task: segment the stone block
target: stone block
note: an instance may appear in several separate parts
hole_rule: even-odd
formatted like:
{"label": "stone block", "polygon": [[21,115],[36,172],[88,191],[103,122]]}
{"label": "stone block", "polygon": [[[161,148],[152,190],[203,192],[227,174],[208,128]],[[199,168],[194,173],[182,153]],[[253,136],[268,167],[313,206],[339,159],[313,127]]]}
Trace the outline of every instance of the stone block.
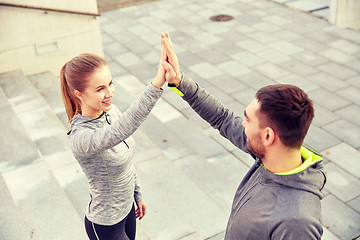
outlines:
{"label": "stone block", "polygon": [[[137,39],[128,43],[125,43],[124,46],[129,49],[131,49],[131,52],[137,55],[142,57],[142,53],[143,54],[151,50],[153,50],[153,46],[149,44],[149,43],[142,39]],[[160,58],[160,49],[159,52],[159,57],[157,58]],[[160,35],[159,38],[160,40]],[[160,43],[159,44],[160,46]]]}
{"label": "stone block", "polygon": [[261,43],[266,44],[272,43],[278,41],[279,39],[276,34],[274,37],[274,33],[270,33],[254,31],[256,32],[248,34],[249,37]]}
{"label": "stone block", "polygon": [[320,127],[330,123],[339,119],[340,119],[340,116],[337,115],[323,107],[322,106],[315,103],[314,106],[315,111],[315,115],[312,123]]}
{"label": "stone block", "polygon": [[248,39],[249,40],[245,40],[237,42],[236,45],[242,48],[247,51],[249,51],[253,53],[259,52],[265,50],[267,47],[264,45],[254,40]]}
{"label": "stone block", "polygon": [[[0,145],[0,151],[2,154],[1,160],[2,164],[1,171],[5,169],[19,166],[30,163],[40,157],[37,147],[30,137],[20,121],[10,106],[0,107],[0,122],[1,126],[7,126],[2,128],[2,134],[7,138],[3,138]],[[19,146],[21,146],[21,151],[19,151]]]}
{"label": "stone block", "polygon": [[347,79],[354,76],[358,75],[358,72],[355,71],[340,64],[332,62],[331,62],[318,66],[317,67],[317,68],[326,73],[336,78],[341,79]]}
{"label": "stone block", "polygon": [[338,39],[340,40],[336,40],[328,44],[330,45],[330,46],[339,50],[346,53],[351,54],[356,54],[360,52],[360,46],[349,41],[345,39]]}
{"label": "stone block", "polygon": [[[300,52],[292,56],[294,56],[295,57],[304,53],[305,51],[305,53],[309,52],[314,54],[318,57],[316,58],[324,58],[320,56],[318,56],[318,52],[321,51],[326,50],[328,47],[324,44],[307,37],[302,37],[302,38],[295,40],[294,43],[295,44],[298,46],[302,47],[304,50],[305,48],[304,52]],[[327,62],[327,59],[325,59],[323,63]]]}
{"label": "stone block", "polygon": [[344,107],[350,104],[350,102],[339,96],[335,94],[324,89],[320,88],[308,93],[311,99],[316,103],[331,111],[333,111]]}
{"label": "stone block", "polygon": [[219,144],[223,147],[229,152],[235,151],[237,148],[236,146],[227,139],[220,135],[219,131],[213,128],[208,125],[208,126],[205,130],[209,137],[210,137],[213,139]]}
{"label": "stone block", "polygon": [[[230,59],[230,57],[226,56],[220,52],[219,51],[211,50],[207,50],[198,53],[197,56],[203,59],[203,60],[212,64],[217,64],[231,60]],[[179,61],[182,62],[182,58],[181,55],[178,54]]]}
{"label": "stone block", "polygon": [[290,74],[291,73],[285,70],[286,69],[281,68],[274,64],[267,62],[256,65],[256,66],[253,67],[255,70],[269,78],[274,80]]}
{"label": "stone block", "polygon": [[126,52],[128,53],[123,53],[113,57],[114,60],[118,62],[121,66],[128,67],[142,63],[142,59],[141,59],[135,54],[131,52]]}
{"label": "stone block", "polygon": [[251,73],[241,76],[240,80],[252,88],[256,90],[268,85],[275,84],[276,82],[268,78],[267,78],[260,74],[256,72],[251,72]]}
{"label": "stone block", "polygon": [[243,112],[246,108],[246,106],[245,106],[239,102],[238,101],[235,101],[225,104],[229,109],[233,111],[236,116],[243,116],[244,113]]}
{"label": "stone block", "polygon": [[352,147],[343,141],[342,143],[341,143],[326,150],[323,154],[330,160],[341,168],[347,171],[357,178],[360,178],[360,174],[357,170],[358,164],[359,166],[360,155],[360,151]]}
{"label": "stone block", "polygon": [[211,47],[213,48],[221,53],[225,54],[230,56],[244,51],[244,49],[238,46],[233,44],[233,43],[225,41],[222,41],[222,42],[215,44]]}
{"label": "stone block", "polygon": [[217,67],[225,73],[226,73],[233,77],[238,77],[245,74],[250,73],[252,70],[247,67],[244,65],[235,61],[228,61],[217,65]]}
{"label": "stone block", "polygon": [[222,39],[216,36],[215,36],[212,34],[205,32],[204,33],[200,33],[195,36],[195,40],[196,39],[200,42],[207,45],[211,45],[219,42],[223,40]]}
{"label": "stone block", "polygon": [[284,18],[280,16],[275,15],[272,15],[262,18],[263,20],[268,22],[272,24],[279,25],[287,24],[291,23],[291,20]]}
{"label": "stone block", "polygon": [[325,126],[324,125],[324,129],[336,136],[355,148],[359,148],[360,146],[360,127],[357,126],[353,124],[346,120],[341,119],[336,121]]}
{"label": "stone block", "polygon": [[157,146],[165,155],[169,159],[173,160],[187,156],[194,153],[195,151],[194,149],[186,145],[185,144],[172,129],[174,125],[169,128],[163,124],[156,118],[150,114],[148,117],[140,127],[139,129],[149,138],[151,142]]}
{"label": "stone block", "polygon": [[298,76],[298,75],[291,74],[277,79],[276,78],[276,82],[282,84],[289,84],[297,86],[307,93],[308,93],[315,90],[320,88],[319,86],[309,81],[304,78]]}
{"label": "stone block", "polygon": [[335,93],[337,94],[348,100],[354,102],[352,103],[359,104],[360,102],[360,88],[349,86],[349,87],[342,89],[339,90]]}
{"label": "stone block", "polygon": [[318,70],[310,65],[306,63],[304,63],[300,61],[295,60],[292,60],[284,62],[281,63],[281,67],[287,70],[292,73],[297,75],[301,77],[303,77],[316,73]]}
{"label": "stone block", "polygon": [[325,164],[325,169],[327,176],[327,182],[325,186],[326,189],[335,196],[344,202],[349,201],[360,195],[360,180],[349,174],[341,168],[333,163],[331,162]]}
{"label": "stone block", "polygon": [[176,127],[172,129],[184,143],[187,146],[193,149],[197,152],[203,156],[207,157],[211,157],[222,153],[225,151],[221,146],[212,139],[207,136],[203,130],[193,123],[187,119],[181,118],[174,120],[164,123],[170,128],[175,125]]}
{"label": "stone block", "polygon": [[319,54],[327,58],[331,61],[333,61],[339,63],[345,64],[348,62],[355,60],[355,57],[347,53],[342,52],[336,49],[330,48],[323,51],[319,52]]}
{"label": "stone block", "polygon": [[236,92],[232,94],[231,95],[243,105],[246,106],[250,104],[255,97],[256,91],[258,91],[251,88],[246,88],[248,89],[241,90]]}
{"label": "stone block", "polygon": [[291,59],[289,56],[282,53],[276,50],[272,49],[267,49],[269,50],[262,51],[256,54],[259,56],[272,63],[282,63],[291,60]]}
{"label": "stone block", "polygon": [[232,154],[249,168],[253,165],[254,165],[255,161],[255,159],[251,157],[251,155],[239,149],[237,149],[233,151]]}
{"label": "stone block", "polygon": [[159,99],[151,112],[151,114],[161,121],[162,123],[166,123],[172,121],[176,121],[182,117],[181,113],[178,110],[162,99]]}
{"label": "stone block", "polygon": [[108,65],[110,69],[111,73],[114,79],[115,76],[120,76],[128,74],[127,70],[117,62],[113,60],[109,61],[108,60]]}
{"label": "stone block", "polygon": [[154,79],[157,73],[157,71],[158,67],[156,65],[156,67],[146,63],[147,62],[140,62],[140,63],[129,66],[125,69],[127,69],[129,73],[134,75],[147,85],[148,84]]}
{"label": "stone block", "polygon": [[223,74],[223,72],[221,71],[213,65],[209,63],[205,62],[198,64],[189,67],[190,70],[197,73],[198,74],[203,78],[206,79],[210,79],[219,76]]}
{"label": "stone block", "polygon": [[352,239],[358,236],[360,229],[360,225],[358,224],[360,221],[360,215],[356,212],[347,206],[342,202],[330,194],[330,195],[326,196],[322,201],[322,213],[323,223],[328,229],[330,231],[340,237],[340,239]]}
{"label": "stone block", "polygon": [[200,127],[200,128],[205,129],[210,127],[209,123],[208,123],[197,114],[193,109],[189,108],[182,110],[182,112],[185,116],[187,118],[194,123]]}
{"label": "stone block", "polygon": [[[204,62],[204,59],[201,58],[196,54],[188,52],[184,52],[177,54],[178,59],[181,64],[182,65],[186,67],[191,67],[193,65],[199,64]],[[212,52],[210,51],[204,51],[207,52]],[[207,60],[206,58],[205,60]]]}
{"label": "stone block", "polygon": [[310,126],[307,136],[305,138],[304,143],[311,148],[319,152],[323,151],[335,145],[340,143],[341,141],[335,134],[333,135],[321,128],[313,124],[313,125]]}
{"label": "stone block", "polygon": [[346,80],[346,81],[352,85],[357,87],[360,88],[360,76],[357,76],[350,78]]}
{"label": "stone block", "polygon": [[280,41],[273,43],[269,44],[269,46],[279,51],[289,55],[295,54],[303,51],[304,50],[303,48],[296,45],[288,42],[286,41]]}
{"label": "stone block", "polygon": [[360,127],[360,116],[359,111],[360,113],[360,108],[359,106],[355,104],[352,104],[348,106],[343,108],[336,111],[334,112],[343,118],[351,122],[359,127]]}
{"label": "stone block", "polygon": [[118,42],[115,41],[107,44],[105,44],[103,43],[104,52],[109,56],[112,58],[120,54],[126,53],[128,50],[124,45]]}
{"label": "stone block", "polygon": [[261,21],[263,22],[260,22],[253,24],[253,27],[262,32],[270,33],[278,31],[282,28],[278,26],[267,22]]}
{"label": "stone block", "polygon": [[252,66],[265,62],[266,61],[262,58],[253,53],[244,51],[243,52],[237,53],[233,55],[231,55],[232,58],[247,66],[251,67]]}
{"label": "stone block", "polygon": [[320,72],[313,74],[305,77],[309,80],[313,83],[317,85],[322,87],[331,92],[341,89],[349,85],[348,84],[348,83],[342,80],[337,79],[326,73],[322,72]]}
{"label": "stone block", "polygon": [[360,214],[360,196],[358,197],[357,197],[354,199],[348,202],[347,204]]}
{"label": "stone block", "polygon": [[[225,74],[211,79],[209,79],[209,83],[211,83],[211,85],[206,87],[206,90],[210,89],[212,89],[208,87],[215,87],[219,89],[223,92],[228,94],[231,93],[238,91],[247,87],[243,82],[238,79],[231,76],[227,74]],[[242,75],[241,80],[243,77]]]}
{"label": "stone block", "polygon": [[[221,102],[224,104],[231,102],[234,100],[231,96],[220,89],[221,88],[216,86],[210,85],[204,89],[216,98]],[[224,80],[226,81],[225,78]]]}
{"label": "stone block", "polygon": [[[356,71],[360,72],[360,60],[358,56],[354,61],[351,61],[347,63],[347,66],[351,68]],[[359,73],[358,78],[360,75]],[[360,56],[360,54],[357,55]]]}

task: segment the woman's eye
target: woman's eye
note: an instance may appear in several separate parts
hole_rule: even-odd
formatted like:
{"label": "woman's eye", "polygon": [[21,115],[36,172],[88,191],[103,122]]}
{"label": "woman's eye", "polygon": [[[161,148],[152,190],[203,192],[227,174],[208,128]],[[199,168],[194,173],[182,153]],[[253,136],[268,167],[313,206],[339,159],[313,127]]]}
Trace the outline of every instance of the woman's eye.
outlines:
{"label": "woman's eye", "polygon": [[113,81],[112,81],[108,84],[111,85],[113,84]]}
{"label": "woman's eye", "polygon": [[97,88],[97,92],[101,92],[99,91],[103,90],[103,88],[99,88],[98,90]]}

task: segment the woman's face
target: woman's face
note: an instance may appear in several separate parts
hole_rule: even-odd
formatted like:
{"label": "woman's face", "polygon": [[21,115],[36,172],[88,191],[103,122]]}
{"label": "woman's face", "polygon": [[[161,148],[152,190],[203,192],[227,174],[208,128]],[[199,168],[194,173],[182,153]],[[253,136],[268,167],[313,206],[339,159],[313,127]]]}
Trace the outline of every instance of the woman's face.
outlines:
{"label": "woman's face", "polygon": [[110,70],[108,66],[104,65],[95,71],[90,77],[89,82],[87,88],[83,92],[79,92],[75,93],[77,97],[81,100],[81,107],[83,116],[92,117],[97,117],[101,115],[105,111],[109,111],[112,107],[112,98],[115,91],[111,74]]}

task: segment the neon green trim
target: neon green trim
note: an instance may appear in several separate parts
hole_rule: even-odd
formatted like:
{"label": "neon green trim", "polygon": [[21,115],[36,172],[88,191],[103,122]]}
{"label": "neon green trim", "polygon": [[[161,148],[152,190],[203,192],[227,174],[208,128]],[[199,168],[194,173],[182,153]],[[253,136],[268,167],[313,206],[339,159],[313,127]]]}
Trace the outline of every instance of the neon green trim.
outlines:
{"label": "neon green trim", "polygon": [[178,89],[177,88],[175,85],[171,86],[172,85],[168,85],[169,88],[177,94],[181,96],[182,97],[185,95]]}
{"label": "neon green trim", "polygon": [[313,163],[318,161],[322,159],[322,156],[317,154],[302,146],[301,149],[301,155],[305,160],[302,165],[294,169],[287,172],[279,173],[274,173],[277,175],[289,175],[298,173],[304,170],[313,164]]}

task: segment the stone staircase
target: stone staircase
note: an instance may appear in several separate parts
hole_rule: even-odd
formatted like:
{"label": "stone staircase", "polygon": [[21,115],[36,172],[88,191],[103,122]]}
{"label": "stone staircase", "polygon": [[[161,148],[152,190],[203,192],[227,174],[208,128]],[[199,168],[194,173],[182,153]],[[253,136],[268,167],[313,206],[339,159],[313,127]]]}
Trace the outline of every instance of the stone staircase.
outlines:
{"label": "stone staircase", "polygon": [[39,74],[27,77],[23,75],[21,71],[0,74],[0,121],[2,132],[1,146],[0,175],[1,202],[0,209],[0,239],[5,240],[44,239],[87,239],[82,222],[86,205],[88,199],[87,182],[81,170],[68,147],[65,124],[66,116],[62,106],[61,97],[57,79],[49,73]]}

